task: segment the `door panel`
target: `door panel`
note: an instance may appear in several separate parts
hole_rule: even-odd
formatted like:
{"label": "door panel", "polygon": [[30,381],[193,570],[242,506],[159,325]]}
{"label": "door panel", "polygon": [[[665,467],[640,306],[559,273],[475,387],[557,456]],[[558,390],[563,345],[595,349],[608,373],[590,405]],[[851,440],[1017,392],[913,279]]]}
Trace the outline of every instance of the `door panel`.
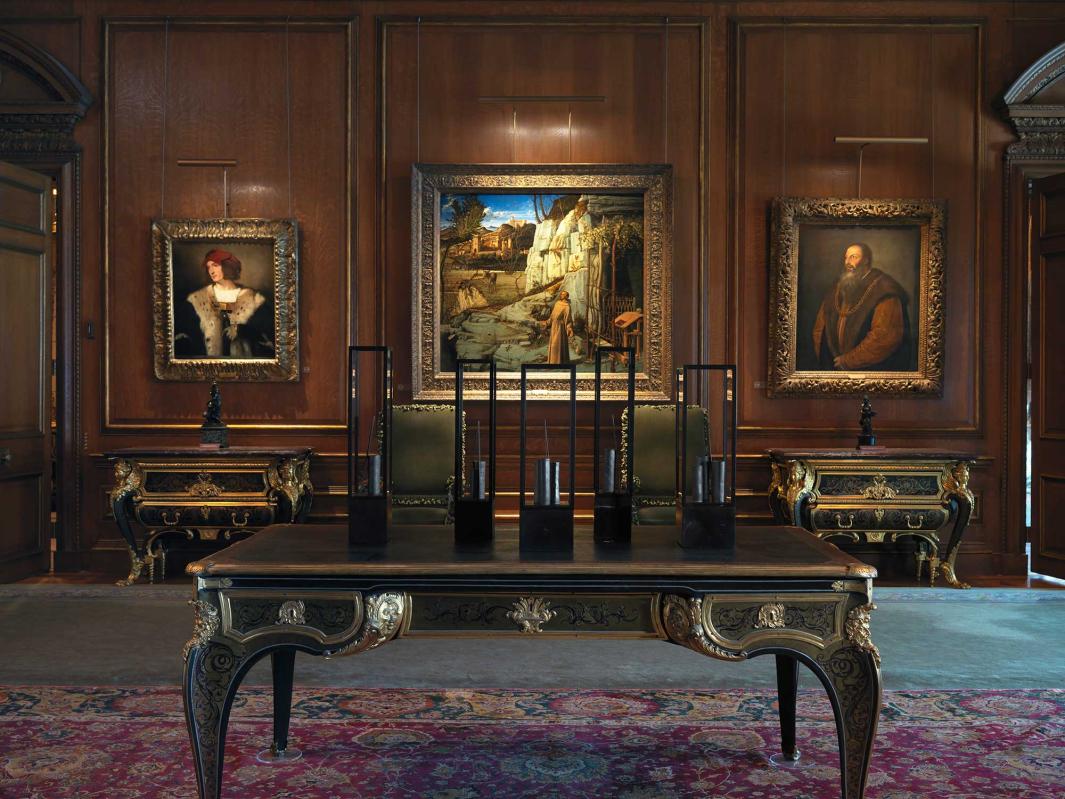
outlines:
{"label": "door panel", "polygon": [[0,579],[16,579],[45,567],[49,529],[49,491],[51,476],[50,385],[51,345],[51,181],[48,177],[5,163],[0,163],[0,371],[3,389],[0,393],[0,510]]}
{"label": "door panel", "polygon": [[1065,340],[1065,313],[1061,313],[1060,302],[1065,292],[1065,175],[1056,175],[1034,181],[1032,197],[1031,295],[1032,419],[1032,567],[1036,572],[1065,579],[1065,438],[1065,357],[1062,344]]}
{"label": "door panel", "polygon": [[[1065,242],[1058,242],[1063,251],[1045,255],[1037,263],[1038,272],[1033,276],[1039,285],[1038,292],[1041,302],[1039,327],[1033,326],[1033,333],[1041,331],[1040,347],[1041,361],[1039,398],[1040,402],[1039,433],[1042,438],[1060,438],[1065,435],[1065,334],[1065,314],[1055,311],[1055,307],[1065,295]],[[1065,203],[1062,209],[1062,220],[1065,221]],[[1061,197],[1065,201],[1065,188]]]}
{"label": "door panel", "polygon": [[44,287],[42,271],[48,266],[43,256],[18,251],[0,243],[0,297],[4,297],[4,316],[0,338],[0,361],[5,373],[5,390],[0,393],[0,435],[44,435],[45,420],[42,412],[45,408],[40,401],[41,372],[43,357],[45,309],[41,302]]}
{"label": "door panel", "polygon": [[[44,497],[41,475],[31,475],[24,477],[17,477],[0,481],[0,507],[14,519],[33,519]],[[0,560],[4,560],[34,551],[40,546],[38,531],[32,524],[12,525],[10,531],[11,535],[0,539]]]}
{"label": "door panel", "polygon": [[46,209],[39,204],[32,188],[19,183],[15,183],[0,179],[0,218],[6,226],[20,228],[31,233],[39,233],[47,224]]}

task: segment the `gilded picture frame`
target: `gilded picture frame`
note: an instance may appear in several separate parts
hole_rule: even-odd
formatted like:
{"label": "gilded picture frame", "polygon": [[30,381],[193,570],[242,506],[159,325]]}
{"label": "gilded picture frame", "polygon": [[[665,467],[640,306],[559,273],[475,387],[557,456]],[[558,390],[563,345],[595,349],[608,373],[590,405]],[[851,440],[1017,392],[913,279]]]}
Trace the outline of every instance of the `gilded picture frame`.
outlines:
{"label": "gilded picture frame", "polygon": [[151,227],[153,275],[153,344],[155,377],[167,381],[299,381],[298,270],[298,228],[296,220],[232,219],[172,219],[154,221]]}
{"label": "gilded picture frame", "polygon": [[[495,358],[498,369],[497,396],[513,400],[520,396],[520,363],[577,363],[579,399],[594,397],[594,351],[597,345],[632,346],[637,350],[637,400],[662,401],[671,396],[672,266],[672,187],[670,166],[657,164],[501,165],[414,164],[412,178],[412,278],[413,398],[419,400],[453,399],[455,388],[454,363],[459,358]],[[539,399],[568,398],[568,381],[547,374],[537,376],[528,397]],[[625,367],[606,372],[604,396],[615,398],[624,395]],[[487,398],[487,377],[466,371],[463,388],[467,397]]]}
{"label": "gilded picture frame", "polygon": [[770,294],[767,392],[770,397],[805,395],[941,395],[943,383],[943,289],[946,223],[946,203],[935,200],[813,198],[779,197],[773,200],[771,226]]}

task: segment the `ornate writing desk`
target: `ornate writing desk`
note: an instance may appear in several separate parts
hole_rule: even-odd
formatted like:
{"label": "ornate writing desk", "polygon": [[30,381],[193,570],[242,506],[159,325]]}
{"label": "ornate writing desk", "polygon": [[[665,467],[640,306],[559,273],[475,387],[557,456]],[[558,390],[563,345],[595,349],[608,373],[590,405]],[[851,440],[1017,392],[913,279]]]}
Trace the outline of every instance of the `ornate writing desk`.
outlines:
{"label": "ornate writing desk", "polygon": [[[928,559],[930,586],[934,586],[937,573],[941,569],[948,584],[958,589],[971,587],[956,577],[955,564],[960,542],[973,508],[974,497],[968,487],[971,456],[960,453],[909,449],[878,448],[857,450],[770,450],[773,475],[768,498],[778,521],[805,527],[821,538],[840,537],[877,544],[893,542],[903,537],[916,537],[918,545],[915,551],[917,580],[921,579],[924,561]],[[945,551],[941,553],[941,534],[950,531]]]}
{"label": "ornate writing desk", "polygon": [[[154,578],[155,561],[160,560],[161,576],[165,574],[165,552],[158,540],[167,535],[181,535],[190,539],[230,541],[234,535],[245,535],[277,522],[301,521],[310,508],[312,487],[309,477],[311,450],[306,448],[293,449],[172,447],[119,449],[105,454],[114,461],[115,481],[109,500],[118,526],[130,552],[131,571],[118,585],[132,585],[147,565],[150,580]],[[139,522],[146,530],[143,544],[137,544],[132,522]]]}
{"label": "ornate writing desk", "polygon": [[451,529],[443,526],[393,527],[387,547],[350,549],[346,525],[276,525],[188,567],[195,580],[195,632],[185,648],[184,699],[200,799],[220,798],[227,719],[238,685],[253,663],[271,655],[274,687],[274,753],[281,756],[287,746],[295,651],[328,656],[358,654],[398,637],[462,633],[468,635],[615,636],[657,638],[730,662],[768,653],[776,656],[783,754],[795,760],[795,707],[798,663],[809,666],[826,688],[836,715],[844,799],[861,799],[881,702],[879,653],[869,637],[873,569],[805,531],[794,527],[741,527],[736,551],[729,553],[681,550],[675,527],[634,528],[631,547],[594,546],[590,529],[578,529],[572,554],[520,555],[514,527],[497,527],[495,544],[483,549],[456,550]]}

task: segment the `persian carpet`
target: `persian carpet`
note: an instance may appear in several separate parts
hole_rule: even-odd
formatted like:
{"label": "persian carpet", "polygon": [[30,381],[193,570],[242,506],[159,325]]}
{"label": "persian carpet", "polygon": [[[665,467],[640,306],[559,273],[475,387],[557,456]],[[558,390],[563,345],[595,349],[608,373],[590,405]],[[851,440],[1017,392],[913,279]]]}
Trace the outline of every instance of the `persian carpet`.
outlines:
{"label": "persian carpet", "polygon": [[[769,759],[779,747],[775,698],[766,692],[665,690],[528,690],[296,689],[290,745],[304,750],[303,759],[281,765],[260,765],[254,755],[270,743],[270,690],[251,686],[239,692],[230,723],[223,797],[249,799],[325,799],[333,797],[460,799],[576,798],[675,799],[682,797],[742,797],[746,799],[827,799],[839,796],[838,752],[831,709],[823,692],[801,692],[798,705],[800,762],[793,766],[776,766]],[[81,688],[0,686],[0,796],[15,799],[187,799],[196,795],[180,691],[172,688]],[[867,792],[868,799],[995,799],[1048,799],[1065,796],[1065,690],[886,691]]]}

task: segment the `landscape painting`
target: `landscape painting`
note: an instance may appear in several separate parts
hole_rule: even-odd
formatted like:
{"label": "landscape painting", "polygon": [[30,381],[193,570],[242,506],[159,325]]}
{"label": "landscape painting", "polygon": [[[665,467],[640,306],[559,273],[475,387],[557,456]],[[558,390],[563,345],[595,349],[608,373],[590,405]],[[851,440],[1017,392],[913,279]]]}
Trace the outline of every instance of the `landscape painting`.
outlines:
{"label": "landscape painting", "polygon": [[509,195],[466,193],[440,195],[441,240],[440,277],[444,322],[441,326],[441,369],[453,372],[456,358],[494,357],[500,371],[518,371],[523,363],[578,364],[580,369],[594,369],[594,347],[631,345],[636,349],[639,369],[643,287],[643,194],[570,194],[538,193]]}
{"label": "landscape painting", "polygon": [[[627,189],[600,178],[587,187],[525,187],[520,179],[506,185],[440,187],[429,195],[432,231],[432,318],[424,320],[415,349],[420,351],[424,333],[431,330],[432,373],[421,371],[428,383],[451,380],[458,359],[494,358],[500,374],[519,373],[523,364],[575,364],[588,391],[597,347],[632,347],[638,370],[648,384],[649,356],[660,357],[663,343],[662,309],[664,220],[649,217],[661,205],[649,206],[646,179]],[[648,239],[653,236],[657,258],[648,259]],[[656,301],[654,311],[647,305],[651,287]],[[550,378],[534,395],[545,396]],[[424,296],[418,296],[416,308],[425,309]],[[415,253],[430,254],[415,241]],[[415,265],[424,279],[425,262]],[[442,398],[422,391],[418,397]]]}

